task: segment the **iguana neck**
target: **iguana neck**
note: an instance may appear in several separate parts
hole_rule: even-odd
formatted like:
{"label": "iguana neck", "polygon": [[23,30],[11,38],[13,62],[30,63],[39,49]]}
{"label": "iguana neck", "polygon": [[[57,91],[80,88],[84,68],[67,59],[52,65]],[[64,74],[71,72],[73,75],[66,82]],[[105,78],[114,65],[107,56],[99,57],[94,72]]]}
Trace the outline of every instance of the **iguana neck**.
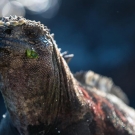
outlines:
{"label": "iguana neck", "polygon": [[[51,61],[52,67],[47,70],[45,63],[42,58],[35,64],[33,64],[31,68],[26,62],[18,63],[18,67],[3,71],[2,73],[4,86],[4,90],[2,92],[5,102],[6,106],[11,118],[14,125],[22,135],[26,135],[29,134],[29,127],[33,127],[35,125],[39,125],[42,123],[46,127],[53,124],[57,119],[60,123],[63,118],[75,115],[77,110],[82,103],[82,93],[78,89],[76,80],[73,77],[66,63],[63,58],[62,58],[58,50],[55,46],[53,47],[52,62]],[[12,65],[16,61],[19,57],[12,61]]]}

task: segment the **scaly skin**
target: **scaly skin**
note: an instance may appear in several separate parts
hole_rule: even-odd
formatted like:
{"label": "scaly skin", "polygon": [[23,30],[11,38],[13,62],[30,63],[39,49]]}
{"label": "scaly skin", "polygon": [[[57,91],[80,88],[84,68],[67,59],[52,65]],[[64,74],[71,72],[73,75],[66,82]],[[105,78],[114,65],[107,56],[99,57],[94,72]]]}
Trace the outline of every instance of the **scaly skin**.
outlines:
{"label": "scaly skin", "polygon": [[[46,27],[38,22],[27,20],[23,17],[11,16],[9,17],[3,17],[0,23],[0,73],[2,77],[2,81],[4,86],[1,90],[8,112],[8,116],[11,121],[12,128],[17,129],[18,134],[23,135],[55,135],[59,134],[64,135],[135,135],[135,111],[131,108],[124,104],[121,100],[114,96],[92,88],[83,86],[74,78],[60,52],[52,36]],[[4,127],[2,127],[0,133],[3,133]]]}

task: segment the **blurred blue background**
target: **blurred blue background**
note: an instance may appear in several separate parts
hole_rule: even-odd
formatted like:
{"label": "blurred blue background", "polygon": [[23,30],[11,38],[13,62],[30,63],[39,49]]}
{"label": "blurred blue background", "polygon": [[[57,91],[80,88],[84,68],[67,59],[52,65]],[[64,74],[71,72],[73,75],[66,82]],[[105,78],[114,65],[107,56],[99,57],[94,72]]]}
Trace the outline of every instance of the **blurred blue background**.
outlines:
{"label": "blurred blue background", "polygon": [[[75,55],[69,65],[73,74],[77,71],[84,70],[92,70],[98,73],[112,78],[116,85],[120,86],[125,92],[128,96],[130,100],[130,105],[135,108],[135,1],[133,0],[83,0],[0,0],[0,16],[19,15],[25,16],[28,19],[40,21],[51,29],[51,32],[55,34],[55,39],[58,45],[63,51],[68,50],[69,53],[73,53]],[[0,94],[0,120],[2,117],[2,115],[5,111],[3,100]]]}

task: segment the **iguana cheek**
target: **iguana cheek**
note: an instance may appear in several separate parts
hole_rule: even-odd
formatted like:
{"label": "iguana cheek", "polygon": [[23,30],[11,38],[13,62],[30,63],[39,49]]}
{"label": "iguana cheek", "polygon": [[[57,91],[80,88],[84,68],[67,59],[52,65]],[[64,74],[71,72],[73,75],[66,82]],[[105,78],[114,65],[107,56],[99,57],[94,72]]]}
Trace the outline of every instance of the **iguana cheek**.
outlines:
{"label": "iguana cheek", "polygon": [[22,67],[23,65],[23,61],[19,59],[15,59],[11,61],[10,66],[12,69],[16,69]]}

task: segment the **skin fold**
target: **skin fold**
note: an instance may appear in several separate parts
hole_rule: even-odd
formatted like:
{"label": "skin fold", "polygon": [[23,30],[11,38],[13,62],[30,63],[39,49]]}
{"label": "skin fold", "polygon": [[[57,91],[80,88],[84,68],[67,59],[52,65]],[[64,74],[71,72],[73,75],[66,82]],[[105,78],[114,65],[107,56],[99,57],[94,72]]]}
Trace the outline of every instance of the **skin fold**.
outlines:
{"label": "skin fold", "polygon": [[94,87],[89,87],[77,81],[72,74],[65,60],[57,46],[53,36],[49,32],[48,28],[39,22],[28,20],[22,17],[11,16],[9,17],[3,17],[0,22],[0,72],[3,86],[1,90],[7,110],[6,118],[2,120],[0,127],[0,135],[55,135],[59,134],[64,135],[135,135],[135,110],[129,107],[120,99],[114,95],[103,91],[98,90]]}

